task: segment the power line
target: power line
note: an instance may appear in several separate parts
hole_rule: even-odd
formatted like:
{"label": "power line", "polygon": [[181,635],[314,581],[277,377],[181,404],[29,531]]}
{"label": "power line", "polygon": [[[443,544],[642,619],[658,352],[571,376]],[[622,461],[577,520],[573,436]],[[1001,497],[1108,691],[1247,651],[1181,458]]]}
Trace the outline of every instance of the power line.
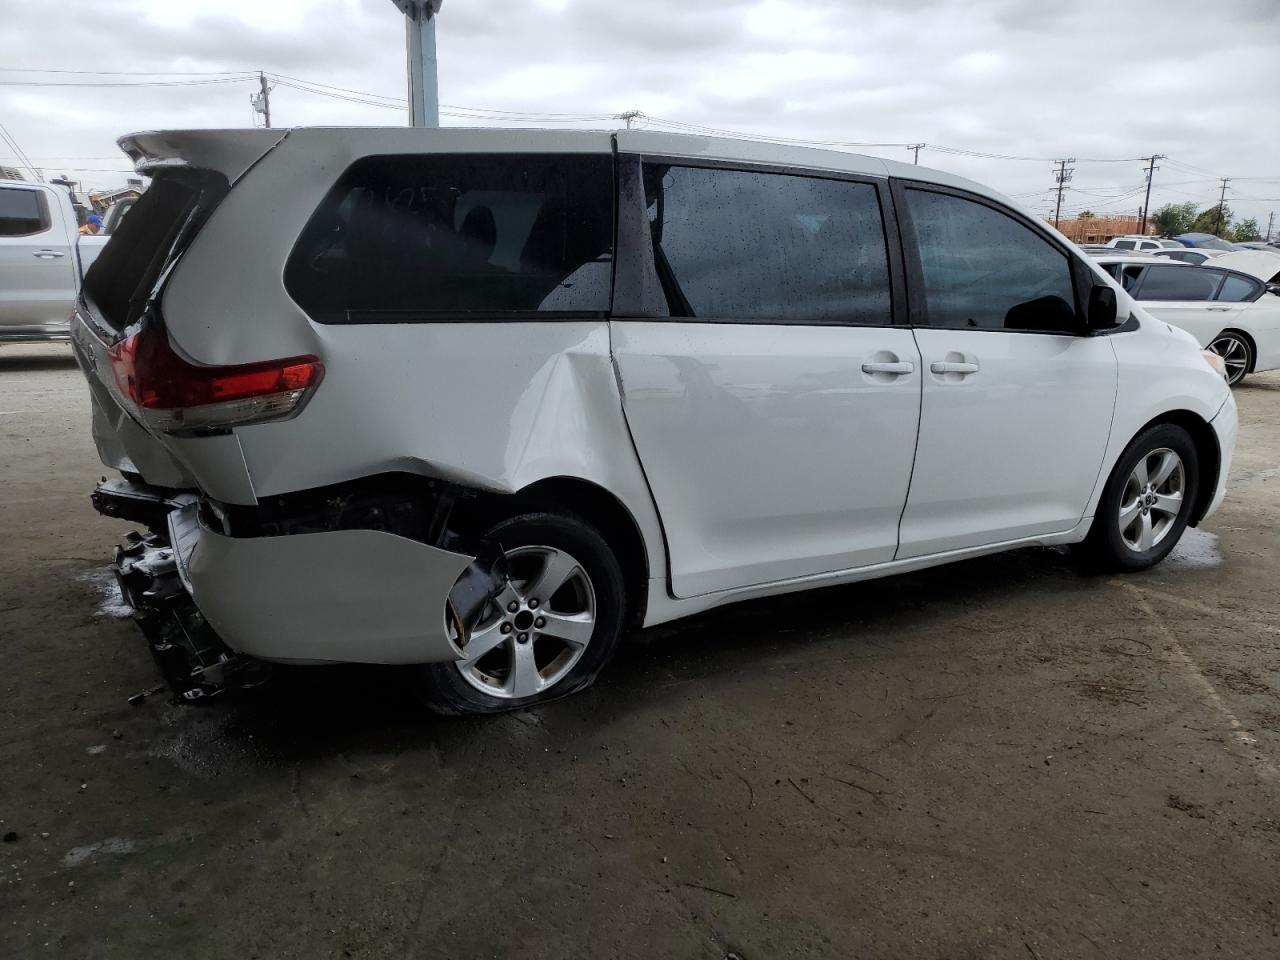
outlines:
{"label": "power line", "polygon": [[232,74],[251,74],[252,71],[119,71],[99,70],[84,70],[16,67],[0,67],[0,72],[38,73],[80,75],[131,76],[228,76]]}
{"label": "power line", "polygon": [[25,154],[17,142],[7,130],[1,122],[0,124],[0,137],[13,151],[15,155],[28,169],[37,180],[43,180],[43,178]]}
{"label": "power line", "polygon": [[9,80],[0,80],[0,86],[57,87],[75,87],[84,88],[88,87],[109,88],[144,87],[166,87],[212,85],[244,82],[254,78],[246,76],[199,79],[135,81],[103,81],[99,82],[77,81]]}

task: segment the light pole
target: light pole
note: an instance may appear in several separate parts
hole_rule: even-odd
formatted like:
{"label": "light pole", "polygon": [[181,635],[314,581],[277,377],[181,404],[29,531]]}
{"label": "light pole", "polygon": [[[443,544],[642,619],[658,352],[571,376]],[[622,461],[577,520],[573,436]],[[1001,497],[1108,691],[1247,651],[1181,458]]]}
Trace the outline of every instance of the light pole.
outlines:
{"label": "light pole", "polygon": [[443,0],[391,0],[406,17],[406,30],[408,93],[410,109],[410,125],[416,127],[439,127],[439,105],[436,50],[435,18],[441,8]]}

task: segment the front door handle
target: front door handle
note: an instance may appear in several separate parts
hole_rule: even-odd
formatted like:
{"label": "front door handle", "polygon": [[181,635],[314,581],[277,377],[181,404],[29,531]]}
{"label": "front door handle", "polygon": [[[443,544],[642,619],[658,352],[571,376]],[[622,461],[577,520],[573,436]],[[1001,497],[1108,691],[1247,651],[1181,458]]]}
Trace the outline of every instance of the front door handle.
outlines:
{"label": "front door handle", "polygon": [[33,253],[33,256],[40,259],[52,259],[61,258],[65,256],[64,252],[49,250],[41,250]]}
{"label": "front door handle", "polygon": [[1233,309],[1232,307],[1228,306],[1209,306],[1206,310],[1213,312],[1227,312]]}
{"label": "front door handle", "polygon": [[979,371],[979,364],[975,362],[937,361],[930,364],[930,371],[935,374],[945,374],[949,373],[962,374],[971,374]]}
{"label": "front door handle", "polygon": [[911,374],[914,370],[914,364],[907,361],[899,361],[895,362],[866,362],[861,365],[862,372],[869,374],[881,373],[885,374],[902,375]]}

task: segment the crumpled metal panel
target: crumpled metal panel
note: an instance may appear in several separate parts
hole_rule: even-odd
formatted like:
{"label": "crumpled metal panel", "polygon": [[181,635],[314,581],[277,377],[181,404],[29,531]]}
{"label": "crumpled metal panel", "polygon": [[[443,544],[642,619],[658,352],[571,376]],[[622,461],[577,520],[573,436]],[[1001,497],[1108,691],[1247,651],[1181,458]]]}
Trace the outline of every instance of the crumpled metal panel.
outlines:
{"label": "crumpled metal panel", "polygon": [[393,664],[451,661],[460,655],[446,633],[445,601],[457,578],[474,559],[381,531],[353,530],[240,539],[220,535],[199,522],[194,506],[170,514],[170,536],[178,561],[179,574],[202,613],[232,650],[273,661],[350,662]]}

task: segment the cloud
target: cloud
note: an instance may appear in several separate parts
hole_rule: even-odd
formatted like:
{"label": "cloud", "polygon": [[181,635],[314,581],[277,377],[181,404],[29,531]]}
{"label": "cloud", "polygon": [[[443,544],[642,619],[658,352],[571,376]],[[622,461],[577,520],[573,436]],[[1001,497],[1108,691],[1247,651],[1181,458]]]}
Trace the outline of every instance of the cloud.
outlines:
{"label": "cloud", "polygon": [[[960,157],[925,149],[920,160],[1027,196],[1031,209],[1048,210],[1052,157],[1134,158],[1160,152],[1172,157],[1157,174],[1153,202],[1216,199],[1216,176],[1280,177],[1272,84],[1263,78],[1280,42],[1273,0],[1248,0],[1207,8],[1202,0],[1165,0],[1155,5],[1086,0],[1071,4],[1034,4],[1016,0],[699,0],[655,0],[639,5],[608,0],[450,0],[439,18],[441,100],[448,104],[550,113],[614,113],[634,107],[656,117],[755,133],[824,140],[947,144],[979,151],[1043,158],[1019,161]],[[355,90],[402,96],[404,85],[404,22],[389,0],[226,0],[177,4],[156,0],[80,0],[74,17],[51,18],[39,3],[0,0],[0,65],[126,71],[266,70]],[[166,87],[0,87],[0,115],[27,152],[96,186],[119,181],[114,139],[139,128],[248,125],[254,84],[247,82]],[[276,125],[404,123],[401,111],[323,97],[282,86],[271,97]],[[1095,163],[1081,159],[1064,207],[1131,213],[1138,203],[1128,195],[1141,180],[1141,162]],[[1240,186],[1240,196],[1280,196],[1280,181]],[[1235,210],[1264,219],[1272,204],[1237,199]],[[905,149],[868,151],[907,160]],[[0,71],[0,81],[24,76]]]}

